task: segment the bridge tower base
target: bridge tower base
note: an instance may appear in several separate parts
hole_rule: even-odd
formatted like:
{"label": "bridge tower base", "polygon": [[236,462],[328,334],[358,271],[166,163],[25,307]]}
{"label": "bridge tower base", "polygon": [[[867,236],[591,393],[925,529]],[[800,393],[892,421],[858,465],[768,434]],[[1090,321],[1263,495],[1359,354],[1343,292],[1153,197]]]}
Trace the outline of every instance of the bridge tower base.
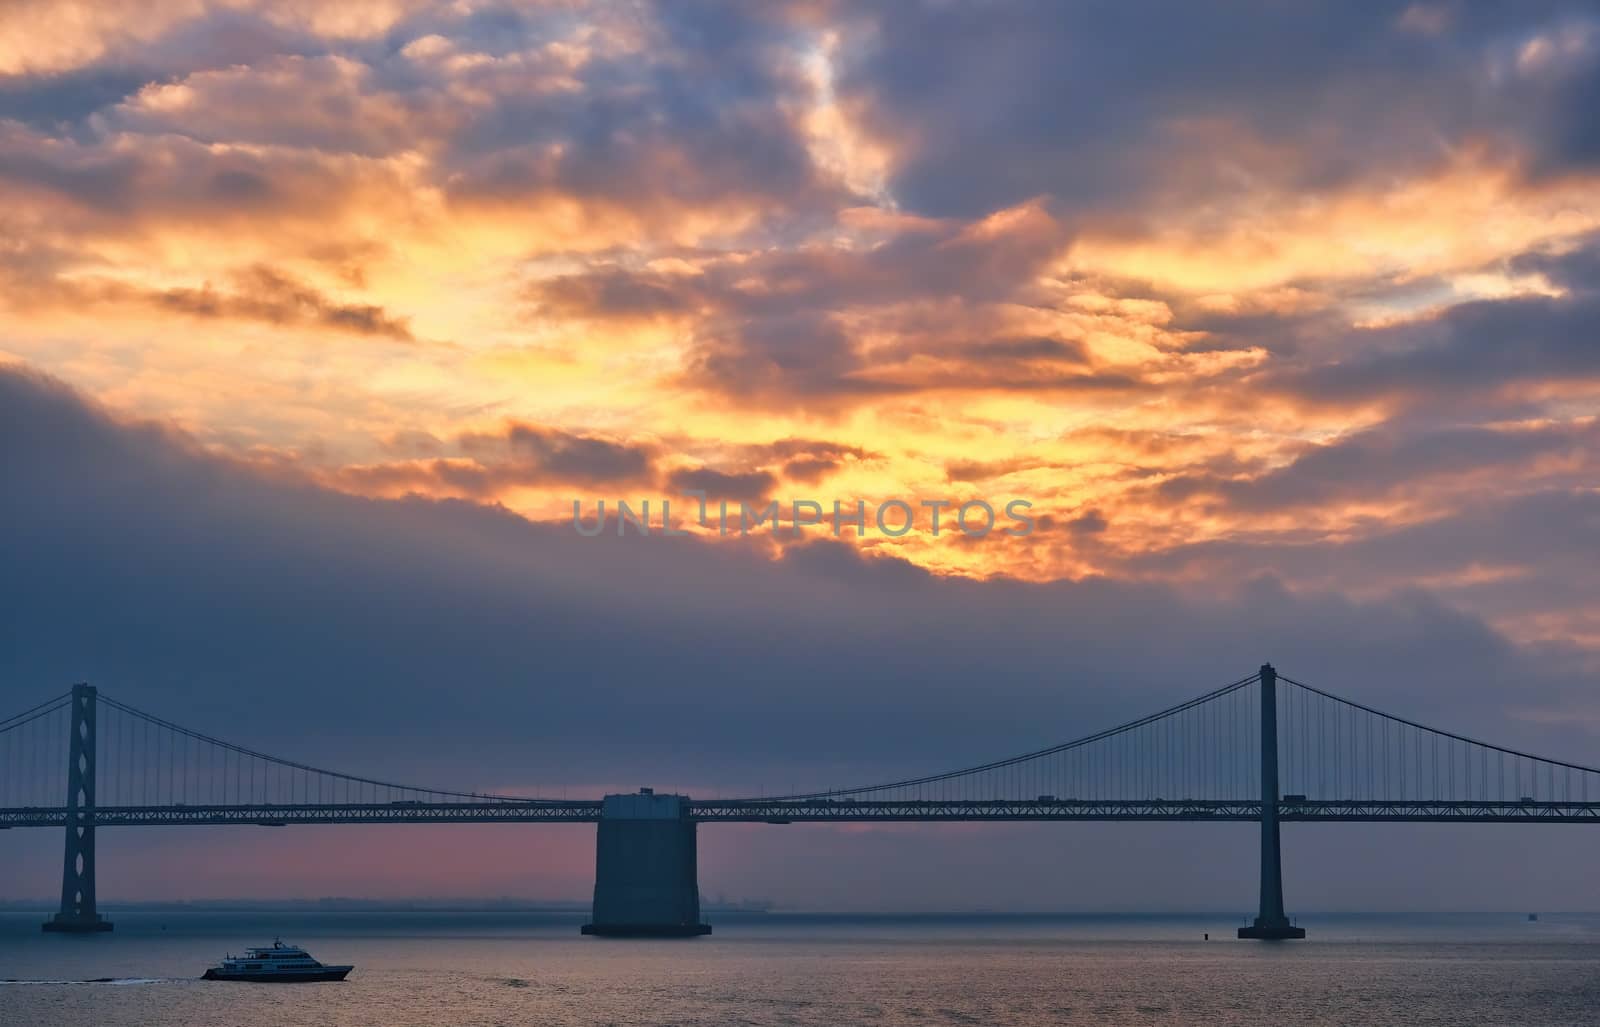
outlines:
{"label": "bridge tower base", "polygon": [[692,937],[711,933],[711,926],[700,921],[697,869],[696,824],[689,816],[689,799],[682,795],[654,795],[650,789],[641,789],[640,794],[605,795],[597,832],[597,858],[592,922],[582,926],[582,934],[612,937]]}
{"label": "bridge tower base", "polygon": [[1239,939],[1270,940],[1304,939],[1306,930],[1291,924],[1284,912],[1281,866],[1281,851],[1278,812],[1279,792],[1277,746],[1276,672],[1269,663],[1260,668],[1260,732],[1261,780],[1262,792],[1259,914],[1252,925],[1237,929]]}
{"label": "bridge tower base", "polygon": [[67,811],[62,887],[59,911],[52,919],[42,924],[42,931],[64,933],[91,933],[111,931],[114,925],[96,912],[95,879],[95,817],[96,689],[85,683],[72,687],[70,724]]}

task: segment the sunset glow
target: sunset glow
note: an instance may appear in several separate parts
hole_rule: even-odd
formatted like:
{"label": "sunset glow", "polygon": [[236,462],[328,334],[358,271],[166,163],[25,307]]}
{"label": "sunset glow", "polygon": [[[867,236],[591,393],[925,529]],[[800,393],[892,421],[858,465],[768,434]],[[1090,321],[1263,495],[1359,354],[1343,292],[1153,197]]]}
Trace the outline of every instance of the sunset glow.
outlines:
{"label": "sunset glow", "polygon": [[[731,501],[1028,498],[1047,528],[1026,539],[963,546],[925,532],[859,543],[945,574],[1050,578],[1277,574],[1292,585],[1424,583],[1524,640],[1591,640],[1600,629],[1593,591],[1555,611],[1517,587],[1552,554],[1440,543],[1377,559],[1398,535],[1455,537],[1461,516],[1518,518],[1543,496],[1593,497],[1598,363],[1592,331],[1551,335],[1592,315],[1598,180],[1561,125],[1523,118],[1594,81],[1600,23],[1568,12],[1498,24],[1450,3],[1350,15],[1349,31],[1389,63],[1370,76],[1330,64],[1286,86],[1310,102],[1291,116],[1217,52],[1189,83],[1158,76],[1136,89],[1099,92],[1092,67],[1058,73],[1085,92],[1086,115],[992,56],[1074,47],[1066,23],[1022,41],[1016,19],[983,27],[978,11],[787,4],[706,12],[625,4],[482,5],[217,3],[83,4],[12,4],[0,24],[0,73],[10,117],[0,124],[2,356],[62,378],[126,416],[170,422],[212,452],[359,495],[456,497],[560,521],[575,499],[671,497],[685,481],[715,482]],[[988,137],[1023,118],[1057,126],[1032,143]],[[899,48],[924,39],[915,67]]]}

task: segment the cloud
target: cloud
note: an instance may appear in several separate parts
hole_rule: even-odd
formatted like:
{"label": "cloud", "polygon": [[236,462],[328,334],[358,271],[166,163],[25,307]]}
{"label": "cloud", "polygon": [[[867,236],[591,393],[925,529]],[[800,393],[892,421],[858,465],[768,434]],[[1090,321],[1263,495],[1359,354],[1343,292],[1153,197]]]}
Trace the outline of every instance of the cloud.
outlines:
{"label": "cloud", "polygon": [[777,473],[791,482],[814,485],[839,472],[881,460],[881,456],[861,447],[831,440],[790,437],[763,444],[751,444],[729,447],[722,455],[723,463],[744,466],[758,473],[769,485],[748,489],[753,498],[765,493],[775,481]]}
{"label": "cloud", "polygon": [[950,481],[986,481],[1016,472],[1041,466],[1039,462],[1023,458],[1018,458],[1000,461],[956,461],[946,465],[946,475]]}
{"label": "cloud", "polygon": [[[642,782],[703,793],[855,783],[982,760],[1079,735],[1179,700],[1272,660],[1297,677],[1432,723],[1562,756],[1593,749],[1595,672],[1564,649],[1519,646],[1418,588],[1356,601],[1332,591],[1288,591],[1270,579],[1191,592],[1101,578],[1043,584],[953,579],[827,541],[768,552],[689,539],[579,538],[565,525],[533,525],[504,511],[458,502],[372,500],[335,493],[207,453],[171,428],[118,421],[55,380],[15,367],[0,369],[1,575],[14,586],[0,593],[0,669],[19,708],[76,680],[206,732],[312,763],[463,788],[630,789]],[[563,869],[499,878],[494,857],[466,857],[463,827],[427,866],[400,867],[384,840],[308,832],[295,846],[370,845],[394,892],[441,890],[440,866],[475,891],[582,895],[590,835],[551,836]],[[261,883],[198,872],[187,884],[174,885],[172,841],[129,836],[115,864],[122,889],[295,892],[295,879]],[[708,834],[701,881],[769,895],[749,845]],[[880,889],[825,882],[826,874],[778,881],[791,905],[883,902]],[[1093,870],[1106,889],[1149,889],[1148,867],[1126,868],[1121,840]],[[971,866],[990,866],[1000,833],[982,828],[974,836],[938,835]],[[233,836],[222,832],[181,839],[196,867],[226,865]],[[871,831],[851,849],[869,879],[914,855],[873,844]],[[26,858],[9,880],[13,895],[47,893],[53,864]],[[824,859],[837,835],[823,830],[784,837],[784,853]],[[931,882],[900,887],[893,903],[934,908],[949,897]],[[1057,861],[993,876],[1029,879],[1035,896],[1059,878]],[[535,454],[561,452],[565,443],[536,432]],[[1440,899],[1471,905],[1476,878]],[[1483,855],[1464,857],[1480,873],[1500,865]],[[1429,844],[1408,834],[1386,852]],[[1530,527],[1552,511],[1527,508]]]}
{"label": "cloud", "polygon": [[[1054,196],[1062,213],[1079,218],[1135,216],[1139,206],[1177,213],[1198,197],[1266,187],[1306,193],[1427,170],[1468,145],[1487,146],[1527,168],[1584,166],[1589,138],[1583,102],[1594,86],[1593,11],[1581,3],[1549,3],[1509,9],[1456,6],[1435,31],[1419,32],[1406,19],[1411,3],[1285,5],[1261,3],[1161,11],[1157,18],[1136,6],[1079,8],[1009,2],[987,6],[883,4],[856,11],[855,38],[838,72],[840,93],[872,134],[897,155],[888,187],[908,211],[974,217],[1040,195]],[[1516,57],[1530,46],[1560,50],[1571,39],[1563,68],[1538,69]]]}
{"label": "cloud", "polygon": [[[494,432],[475,431],[461,434],[452,442],[457,455],[342,467],[323,477],[334,487],[363,494],[396,496],[414,493],[429,496],[450,496],[494,500],[513,488],[537,486],[573,486],[584,487],[649,485],[654,479],[658,447],[648,442],[633,443],[541,425],[513,422]],[[407,436],[403,448],[435,453],[443,448],[443,442],[423,432],[420,437]]]}
{"label": "cloud", "polygon": [[[492,431],[466,431],[448,442],[426,432],[401,432],[387,442],[386,449],[404,460],[341,467],[317,474],[320,480],[333,487],[358,494],[395,497],[408,494],[501,501],[517,489],[580,488],[609,503],[623,497],[621,490],[657,491],[670,496],[690,489],[707,492],[707,503],[759,501],[771,494],[780,477],[812,485],[833,473],[877,458],[863,448],[821,439],[785,438],[770,443],[695,447],[707,462],[691,466],[674,466],[668,444],[654,439],[629,440],[516,421]],[[565,520],[572,496],[561,495],[560,518]]]}
{"label": "cloud", "polygon": [[405,318],[391,314],[376,304],[342,302],[271,267],[255,266],[229,274],[231,289],[216,289],[209,281],[197,287],[146,289],[120,281],[83,276],[50,282],[32,291],[21,292],[14,301],[31,310],[44,306],[68,309],[88,304],[100,310],[122,306],[207,320],[260,322],[281,326],[307,326],[358,335],[381,336],[404,342],[415,341]]}
{"label": "cloud", "polygon": [[1600,373],[1600,347],[1595,346],[1594,327],[1600,320],[1600,295],[1578,294],[1559,297],[1523,297],[1462,303],[1421,318],[1363,332],[1358,351],[1351,359],[1268,376],[1267,387],[1287,392],[1309,404],[1350,405],[1364,402],[1406,406],[1513,398],[1533,387],[1591,386]]}
{"label": "cloud", "polygon": [[0,11],[0,75],[47,78],[93,67],[139,65],[172,73],[198,68],[244,64],[287,47],[376,40],[409,16],[430,6],[428,0],[350,0],[333,8],[313,0],[137,0],[111,5],[85,0],[17,0]]}
{"label": "cloud", "polygon": [[792,460],[783,465],[783,474],[788,480],[809,484],[815,484],[840,468],[840,462],[831,459],[806,457]]}
{"label": "cloud", "polygon": [[620,219],[667,234],[696,211],[734,227],[816,217],[848,196],[848,191],[815,165],[798,119],[811,99],[811,87],[800,72],[802,41],[781,4],[755,10],[742,5],[655,5],[630,14],[600,5],[584,10],[580,25],[560,16],[542,18],[544,31],[521,25],[519,34],[526,44],[555,34],[560,42],[507,54],[490,53],[471,35],[417,48],[409,78],[451,98],[462,116],[437,153],[438,178],[454,204],[502,210],[524,202],[548,200],[578,204],[592,220]]}
{"label": "cloud", "polygon": [[238,146],[169,135],[106,133],[86,139],[39,134],[16,123],[0,123],[0,191],[25,210],[48,211],[56,228],[137,234],[155,224],[183,224],[192,232],[213,237],[245,225],[260,228],[276,220],[278,230],[318,223],[326,231],[359,209],[368,214],[398,200],[397,191],[409,174],[405,164],[370,160],[351,154]]}
{"label": "cloud", "polygon": [[687,359],[686,382],[748,404],[775,402],[857,403],[926,391],[1033,390],[1069,392],[1130,391],[1139,385],[1134,369],[1102,368],[1079,339],[1018,331],[1021,315],[1010,304],[1040,299],[1033,279],[1068,242],[1058,225],[1039,208],[1025,205],[975,224],[913,225],[863,247],[824,247],[704,255],[692,273],[601,264],[588,271],[536,280],[525,288],[536,316],[606,322],[664,319],[683,324],[695,334]]}
{"label": "cloud", "polygon": [[[813,89],[799,70],[803,40],[780,8],[683,11],[671,5],[625,12],[602,5],[524,10],[381,2],[343,7],[339,17],[312,6],[241,3],[154,6],[141,18],[78,9],[61,29],[82,48],[43,63],[24,60],[0,86],[0,125],[0,196],[56,206],[103,231],[185,219],[192,234],[250,226],[265,235],[285,218],[339,220],[364,238],[437,232],[441,222],[478,222],[480,239],[517,221],[526,246],[538,232],[551,245],[606,245],[645,230],[692,239],[793,219],[818,223],[849,194],[813,161],[799,120]],[[26,17],[0,17],[0,69],[13,42],[22,56]],[[62,13],[35,10],[35,22]]]}
{"label": "cloud", "polygon": [[[1336,511],[1354,504],[1376,504],[1395,497],[1440,501],[1443,497],[1523,487],[1529,477],[1546,487],[1560,483],[1573,487],[1594,480],[1596,454],[1600,452],[1600,422],[1520,428],[1459,427],[1417,432],[1383,427],[1305,449],[1289,464],[1252,476],[1227,478],[1212,474],[1176,475],[1155,486],[1164,499],[1179,502],[1205,497],[1235,510],[1260,513],[1315,507]],[[1550,468],[1540,474],[1540,464]]]}
{"label": "cloud", "polygon": [[1091,509],[1067,522],[1068,529],[1077,535],[1092,535],[1105,531],[1108,526],[1108,521],[1098,509]]}
{"label": "cloud", "polygon": [[1600,233],[1594,233],[1569,242],[1561,247],[1517,255],[1510,262],[1512,269],[1517,272],[1541,274],[1569,292],[1592,293],[1600,290],[1596,283],[1600,281]]}
{"label": "cloud", "polygon": [[[505,439],[515,454],[554,474],[579,480],[610,481],[638,478],[646,472],[650,463],[649,448],[632,447],[593,437],[578,436],[542,427],[518,424],[510,427]],[[481,445],[475,436],[463,441],[463,445],[469,452]]]}
{"label": "cloud", "polygon": [[[898,495],[1024,494],[1056,530],[1001,545],[875,540],[870,562],[826,550],[784,556],[871,578],[895,554],[932,574],[1190,584],[1207,573],[1378,595],[1400,583],[1397,566],[1518,638],[1591,643],[1582,575],[1513,541],[1432,546],[1485,492],[1579,519],[1592,461],[1597,206],[1588,109],[1598,64],[1593,11],[1583,4],[1238,6],[1223,12],[991,5],[326,4],[14,5],[0,15],[0,290],[9,312],[3,356],[46,368],[122,411],[181,422],[206,446],[266,472],[304,476],[355,497],[463,498],[555,524],[575,493],[639,496],[699,480],[737,499],[828,490],[871,502]],[[1416,562],[1347,557],[1394,536],[1417,544]]]}
{"label": "cloud", "polygon": [[228,146],[309,150],[379,157],[435,147],[458,123],[440,90],[393,90],[381,79],[381,69],[350,56],[274,54],[254,62],[195,72],[175,81],[153,81],[105,112],[97,123],[113,132],[136,136],[174,135],[204,143],[224,143]]}
{"label": "cloud", "polygon": [[[369,766],[422,744],[422,761],[461,786],[524,771],[528,751],[569,760],[575,780],[673,769],[690,776],[761,757],[769,768],[813,766],[819,736],[862,774],[996,755],[1154,706],[1248,670],[1267,655],[1313,680],[1407,705],[1418,715],[1440,714],[1444,695],[1409,675],[1421,667],[1454,683],[1448,699],[1455,726],[1505,728],[1508,714],[1576,699],[1554,683],[1573,668],[1517,648],[1478,621],[1419,594],[1356,603],[1332,594],[1295,595],[1269,583],[1195,600],[1167,588],[1102,580],[1044,585],[943,579],[827,541],[791,549],[777,563],[756,548],[665,538],[580,539],[567,524],[538,526],[493,509],[452,502],[371,500],[332,493],[205,455],[168,429],[117,424],[55,382],[13,369],[0,374],[0,434],[9,474],[0,564],[14,583],[5,612],[19,645],[6,647],[7,680],[47,683],[87,677],[137,704],[228,718],[229,704],[272,680],[284,703],[251,714],[253,740],[325,759],[294,709],[315,695],[329,723],[359,716],[365,731],[342,756]],[[569,728],[621,707],[631,711],[599,741]],[[687,752],[675,741],[686,731],[727,739],[712,751]],[[200,681],[216,701],[202,710],[189,699]],[[1162,646],[1141,642],[1151,623],[1161,624]],[[447,738],[477,739],[447,756]]]}
{"label": "cloud", "polygon": [[692,468],[673,471],[667,475],[666,484],[671,488],[680,492],[703,491],[709,504],[720,500],[756,503],[768,495],[777,482],[774,476],[764,471],[729,473],[710,468]]}
{"label": "cloud", "polygon": [[565,275],[533,283],[526,291],[539,314],[558,317],[622,319],[687,313],[695,301],[691,288],[682,288],[670,280],[659,280],[611,267],[579,275]]}
{"label": "cloud", "polygon": [[0,119],[14,120],[41,131],[66,123],[74,123],[135,93],[151,79],[147,72],[116,68],[89,68],[51,76],[44,79],[22,76],[0,77]]}

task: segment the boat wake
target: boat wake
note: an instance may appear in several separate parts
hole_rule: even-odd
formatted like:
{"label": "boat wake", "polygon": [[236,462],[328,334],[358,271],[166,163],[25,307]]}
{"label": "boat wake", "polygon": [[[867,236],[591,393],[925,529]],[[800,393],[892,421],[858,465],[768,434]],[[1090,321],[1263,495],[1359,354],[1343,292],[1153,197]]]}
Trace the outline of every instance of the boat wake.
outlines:
{"label": "boat wake", "polygon": [[175,979],[167,978],[141,978],[103,978],[70,980],[58,979],[51,980],[39,979],[0,979],[0,985],[91,985],[95,984],[124,986],[166,983]]}

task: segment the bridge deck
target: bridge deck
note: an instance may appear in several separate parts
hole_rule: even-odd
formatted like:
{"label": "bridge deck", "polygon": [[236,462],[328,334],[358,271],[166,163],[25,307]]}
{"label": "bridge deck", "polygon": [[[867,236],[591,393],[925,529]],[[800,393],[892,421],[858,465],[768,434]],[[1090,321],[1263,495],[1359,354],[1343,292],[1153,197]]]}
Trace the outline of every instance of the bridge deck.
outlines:
{"label": "bridge deck", "polygon": [[[1011,801],[827,801],[712,800],[691,802],[691,817],[701,823],[783,823],[993,821],[1260,821],[1260,800],[1057,800]],[[92,812],[95,826],[263,825],[354,823],[580,823],[600,820],[600,801],[525,803],[490,802],[258,805],[101,806]],[[1279,805],[1280,821],[1404,822],[1442,821],[1600,823],[1600,802],[1554,802],[1345,800],[1284,802]],[[71,815],[66,807],[0,808],[0,828],[66,826]]]}

